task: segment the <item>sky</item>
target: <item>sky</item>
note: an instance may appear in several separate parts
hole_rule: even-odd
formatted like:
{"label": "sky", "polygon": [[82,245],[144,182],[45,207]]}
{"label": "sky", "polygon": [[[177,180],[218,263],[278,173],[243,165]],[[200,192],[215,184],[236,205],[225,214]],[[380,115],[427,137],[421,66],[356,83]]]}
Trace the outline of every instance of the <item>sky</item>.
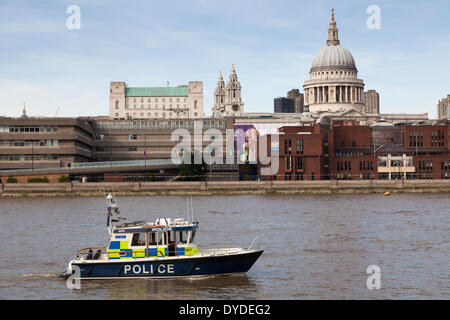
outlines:
{"label": "sky", "polygon": [[[25,102],[29,116],[88,116],[107,115],[109,111],[109,81],[125,81],[129,87],[157,87],[182,85],[192,81],[203,81],[205,115],[210,117],[213,104],[213,93],[221,70],[227,80],[233,62],[242,88],[242,96],[245,112],[273,112],[273,99],[294,88],[302,90],[303,82],[309,79],[309,72],[314,56],[326,44],[331,8],[334,8],[341,44],[353,54],[358,70],[358,77],[364,81],[366,90],[375,89],[380,93],[380,113],[429,113],[430,118],[435,118],[437,101],[450,94],[450,24],[448,18],[450,1],[351,0],[343,1],[322,0],[314,1],[288,0],[229,0],[225,1],[203,0],[166,1],[64,0],[0,0],[0,116],[20,116]],[[374,13],[366,11],[370,5],[376,5],[380,11],[379,29],[369,29],[366,23]],[[79,29],[69,29],[66,21],[73,22],[73,11],[66,12],[70,5],[76,5],[80,10]]]}

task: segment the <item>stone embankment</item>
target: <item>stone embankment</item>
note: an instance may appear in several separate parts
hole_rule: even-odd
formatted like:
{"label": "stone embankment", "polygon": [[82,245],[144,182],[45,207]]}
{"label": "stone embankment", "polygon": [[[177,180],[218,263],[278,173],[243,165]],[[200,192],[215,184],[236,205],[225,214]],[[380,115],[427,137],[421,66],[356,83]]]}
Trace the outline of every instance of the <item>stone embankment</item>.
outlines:
{"label": "stone embankment", "polygon": [[408,180],[404,181],[362,180],[340,181],[332,181],[209,181],[187,182],[151,182],[89,183],[7,183],[1,185],[0,197],[42,197],[61,196],[65,197],[80,196],[103,196],[108,192],[114,191],[117,196],[128,196],[143,195],[147,196],[160,195],[227,195],[250,194],[286,194],[290,195],[301,194],[361,194],[390,192],[391,194],[398,193],[450,193],[450,180]]}

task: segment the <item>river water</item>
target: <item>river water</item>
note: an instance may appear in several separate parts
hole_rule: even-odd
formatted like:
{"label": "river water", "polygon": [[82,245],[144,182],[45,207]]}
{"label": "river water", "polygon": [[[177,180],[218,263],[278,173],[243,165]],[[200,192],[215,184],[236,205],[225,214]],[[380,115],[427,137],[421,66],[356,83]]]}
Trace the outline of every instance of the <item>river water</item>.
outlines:
{"label": "river water", "polygon": [[[450,299],[450,198],[448,194],[397,194],[387,197],[377,194],[366,195],[234,196],[207,196],[193,197],[195,216],[200,226],[196,240],[200,248],[229,247],[247,247],[256,236],[260,236],[260,246],[265,252],[246,275],[220,276],[191,279],[168,279],[109,280],[82,282],[80,290],[68,290],[65,281],[56,277],[65,267],[78,248],[106,245],[107,236],[104,198],[40,198],[0,199],[0,220],[2,247],[0,277],[0,299]],[[156,197],[122,197],[118,199],[122,214],[127,217],[127,221],[138,220],[152,221],[161,216],[186,217],[186,198],[174,196]],[[367,267],[377,265],[381,272],[381,289],[369,290],[367,286]]]}

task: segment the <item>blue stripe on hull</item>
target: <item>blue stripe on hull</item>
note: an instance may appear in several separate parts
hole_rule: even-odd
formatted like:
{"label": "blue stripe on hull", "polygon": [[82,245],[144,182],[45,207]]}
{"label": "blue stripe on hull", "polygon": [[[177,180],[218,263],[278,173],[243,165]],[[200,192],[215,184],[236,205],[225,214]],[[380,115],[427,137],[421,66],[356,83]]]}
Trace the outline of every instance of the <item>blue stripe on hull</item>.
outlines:
{"label": "blue stripe on hull", "polygon": [[206,275],[230,273],[238,273],[247,272],[263,252],[262,250],[243,254],[213,257],[207,257],[191,258],[180,260],[176,259],[163,261],[148,261],[144,262],[134,261],[126,261],[114,263],[104,263],[104,262],[84,264],[78,264],[81,271],[81,277],[86,279],[90,278],[119,277],[161,277]]}

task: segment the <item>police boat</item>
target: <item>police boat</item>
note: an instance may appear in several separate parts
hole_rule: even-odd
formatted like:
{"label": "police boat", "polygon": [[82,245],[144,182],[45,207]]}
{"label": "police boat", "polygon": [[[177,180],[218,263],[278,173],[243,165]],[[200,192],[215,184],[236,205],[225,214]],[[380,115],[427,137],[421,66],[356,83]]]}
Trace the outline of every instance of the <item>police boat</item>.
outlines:
{"label": "police boat", "polygon": [[109,234],[109,241],[107,247],[94,247],[78,250],[76,258],[70,261],[65,271],[59,275],[62,279],[70,277],[83,280],[89,279],[150,278],[189,277],[223,274],[244,273],[250,269],[264,251],[251,248],[257,238],[246,248],[231,248],[209,249],[200,250],[194,242],[196,233],[198,229],[198,222],[194,222],[193,218],[186,221],[182,218],[172,219],[166,217],[158,218],[155,222],[137,221],[126,223],[120,213],[116,199],[111,193],[106,197],[107,203],[107,226]]}

